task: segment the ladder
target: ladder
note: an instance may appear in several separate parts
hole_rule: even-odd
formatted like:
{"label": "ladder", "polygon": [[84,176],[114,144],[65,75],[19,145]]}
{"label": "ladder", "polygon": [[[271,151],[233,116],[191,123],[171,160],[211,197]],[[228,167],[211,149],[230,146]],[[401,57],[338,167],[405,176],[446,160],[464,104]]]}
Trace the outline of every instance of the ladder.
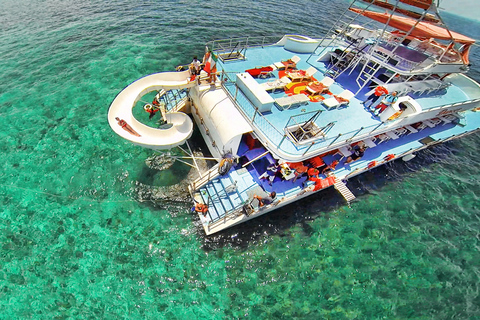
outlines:
{"label": "ladder", "polygon": [[334,184],[334,188],[337,189],[347,202],[348,204],[356,198],[353,194],[348,188],[344,182],[340,180],[337,180]]}
{"label": "ladder", "polygon": [[[331,78],[335,79],[347,70],[350,69],[350,73],[353,71],[359,62],[364,56],[365,53],[364,50],[367,46],[366,44],[361,47],[358,45],[362,42],[359,40],[357,45],[353,46],[352,42],[348,47],[344,49],[343,53],[337,57],[336,63],[329,67],[326,71]],[[350,52],[348,49],[351,47]]]}
{"label": "ladder", "polygon": [[356,81],[360,88],[361,89],[375,76],[376,72],[380,69],[381,65],[375,61],[374,61],[370,59],[369,60],[365,62],[360,73],[356,80]]}

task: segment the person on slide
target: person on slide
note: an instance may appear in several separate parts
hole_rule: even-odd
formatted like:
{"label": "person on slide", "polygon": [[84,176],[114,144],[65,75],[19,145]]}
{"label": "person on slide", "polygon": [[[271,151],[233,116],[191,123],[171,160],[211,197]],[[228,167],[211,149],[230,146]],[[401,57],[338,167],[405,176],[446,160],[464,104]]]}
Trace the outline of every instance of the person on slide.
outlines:
{"label": "person on slide", "polygon": [[130,125],[128,125],[126,121],[118,118],[119,117],[114,118],[118,121],[118,125],[119,125],[125,130],[131,134],[139,137],[142,136],[136,132]]}

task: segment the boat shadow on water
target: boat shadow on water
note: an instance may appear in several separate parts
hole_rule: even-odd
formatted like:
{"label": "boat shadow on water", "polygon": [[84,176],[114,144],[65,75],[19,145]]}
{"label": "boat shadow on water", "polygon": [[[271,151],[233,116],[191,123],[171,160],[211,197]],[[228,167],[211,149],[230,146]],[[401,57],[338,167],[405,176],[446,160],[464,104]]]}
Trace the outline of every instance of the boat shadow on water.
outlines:
{"label": "boat shadow on water", "polygon": [[[196,170],[179,163],[175,163],[165,154],[158,154],[147,159],[137,182],[136,191],[138,200],[153,208],[167,210],[173,218],[185,214],[191,214],[191,219],[196,233],[203,243],[202,248],[207,251],[216,250],[228,245],[245,248],[260,241],[269,235],[290,236],[289,230],[296,225],[300,225],[302,230],[307,236],[311,235],[314,231],[308,222],[317,219],[322,219],[326,227],[332,213],[339,210],[345,212],[351,210],[347,205],[341,195],[332,187],[313,195],[249,221],[209,236],[205,235],[202,224],[197,215],[191,213],[192,202],[188,190],[188,184],[197,177]],[[455,140],[432,146],[417,153],[415,158],[407,162],[399,160],[377,167],[370,171],[348,180],[347,185],[360,201],[363,196],[376,194],[378,190],[390,183],[400,181],[421,170],[435,163],[441,162],[453,165],[459,161],[455,155],[463,148],[457,145],[463,141]],[[208,156],[208,152],[200,145],[193,144],[196,156]],[[203,161],[198,163],[201,167],[205,168],[212,164]],[[175,184],[179,177],[181,181]]]}

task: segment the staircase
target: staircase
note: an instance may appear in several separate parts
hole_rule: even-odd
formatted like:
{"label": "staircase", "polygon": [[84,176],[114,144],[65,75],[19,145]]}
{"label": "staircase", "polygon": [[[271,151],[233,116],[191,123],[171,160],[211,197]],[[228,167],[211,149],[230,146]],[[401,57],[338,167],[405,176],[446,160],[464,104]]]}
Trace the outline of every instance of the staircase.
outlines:
{"label": "staircase", "polygon": [[375,75],[376,73],[380,68],[380,64],[370,59],[363,65],[363,66],[361,71],[359,75],[356,80],[357,84],[359,85],[360,89],[364,87]]}
{"label": "staircase", "polygon": [[244,202],[246,201],[238,191],[236,187],[236,182],[228,175],[216,178],[209,181],[198,190],[201,197],[202,203],[208,204],[208,214],[211,222],[217,221],[237,211],[242,207]]}
{"label": "staircase", "polygon": [[356,198],[353,194],[348,188],[343,181],[339,180],[337,180],[334,184],[334,188],[338,190],[348,203],[349,203],[352,201]]}

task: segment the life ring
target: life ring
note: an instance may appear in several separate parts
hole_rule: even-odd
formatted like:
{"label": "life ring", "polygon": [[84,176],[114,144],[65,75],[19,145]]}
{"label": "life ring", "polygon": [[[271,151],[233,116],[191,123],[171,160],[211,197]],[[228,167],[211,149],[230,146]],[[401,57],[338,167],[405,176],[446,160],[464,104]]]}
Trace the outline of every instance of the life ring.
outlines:
{"label": "life ring", "polygon": [[377,162],[375,161],[370,161],[372,162],[368,163],[368,167],[367,165],[368,168],[372,168],[376,166],[377,164]]}
{"label": "life ring", "polygon": [[229,172],[233,164],[233,159],[231,158],[223,158],[220,162],[218,170],[219,174],[223,176]]}
{"label": "life ring", "polygon": [[385,159],[383,160],[387,161],[391,160],[395,158],[395,155],[393,154],[389,154],[383,158]]}
{"label": "life ring", "polygon": [[153,108],[151,104],[146,104],[145,103],[144,108],[145,111],[150,113]]}

